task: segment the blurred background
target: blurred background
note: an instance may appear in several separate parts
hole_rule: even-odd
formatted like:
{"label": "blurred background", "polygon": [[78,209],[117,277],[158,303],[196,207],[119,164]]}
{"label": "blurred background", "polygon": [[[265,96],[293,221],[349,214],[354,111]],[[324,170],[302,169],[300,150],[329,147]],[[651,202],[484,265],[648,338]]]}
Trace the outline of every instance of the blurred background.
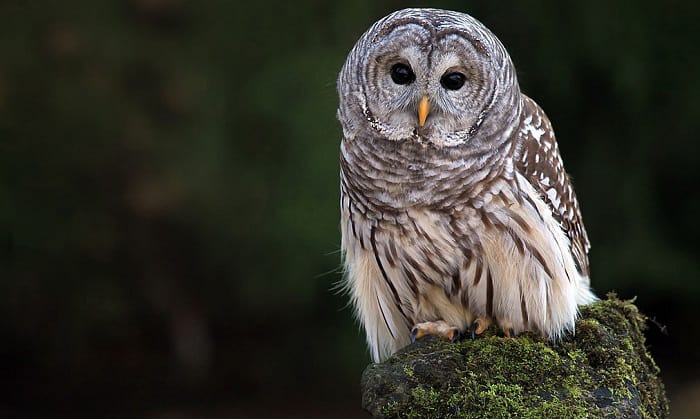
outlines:
{"label": "blurred background", "polygon": [[[420,3],[395,1],[333,2],[318,0],[291,2],[148,0],[4,1],[0,1],[0,417],[135,417],[139,418],[308,417],[365,417],[360,406],[359,378],[370,359],[345,297],[332,289],[339,280],[338,150],[341,134],[336,118],[335,78],[354,42],[374,21],[393,10]],[[697,325],[700,314],[700,176],[699,172],[700,92],[700,3],[688,1],[493,2],[444,0],[419,4],[464,11],[483,21],[506,45],[517,67],[522,89],[545,109],[554,125],[568,172],[572,173],[591,241],[592,282],[599,296],[615,290],[621,298],[632,298],[651,319],[647,342],[663,373],[675,417],[691,417],[700,410],[700,331]]]}

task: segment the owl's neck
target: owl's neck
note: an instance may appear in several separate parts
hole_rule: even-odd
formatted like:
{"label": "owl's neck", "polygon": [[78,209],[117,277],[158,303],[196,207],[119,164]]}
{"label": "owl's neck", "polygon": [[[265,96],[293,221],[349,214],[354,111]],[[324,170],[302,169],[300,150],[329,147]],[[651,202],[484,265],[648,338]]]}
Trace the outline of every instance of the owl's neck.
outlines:
{"label": "owl's neck", "polygon": [[475,150],[471,147],[438,148],[412,140],[393,141],[376,138],[365,139],[355,138],[341,142],[341,187],[357,202],[368,208],[384,212],[401,211],[410,207],[424,206],[444,209],[451,208],[458,204],[464,204],[488,191],[494,182],[512,175],[508,169],[512,164],[514,141],[506,140],[499,143],[497,147],[485,147]]}

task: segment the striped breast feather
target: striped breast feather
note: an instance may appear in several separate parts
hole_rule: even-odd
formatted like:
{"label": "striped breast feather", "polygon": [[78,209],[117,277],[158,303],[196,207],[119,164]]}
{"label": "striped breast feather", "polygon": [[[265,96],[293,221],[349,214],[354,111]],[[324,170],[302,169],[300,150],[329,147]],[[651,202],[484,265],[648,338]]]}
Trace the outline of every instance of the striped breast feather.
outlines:
{"label": "striped breast feather", "polygon": [[551,124],[544,112],[533,100],[523,95],[524,103],[519,133],[520,137],[520,145],[519,152],[516,158],[516,168],[526,177],[550,208],[555,218],[559,222],[569,239],[572,253],[580,273],[585,276],[589,276],[588,252],[590,245],[574,190],[563,164]]}

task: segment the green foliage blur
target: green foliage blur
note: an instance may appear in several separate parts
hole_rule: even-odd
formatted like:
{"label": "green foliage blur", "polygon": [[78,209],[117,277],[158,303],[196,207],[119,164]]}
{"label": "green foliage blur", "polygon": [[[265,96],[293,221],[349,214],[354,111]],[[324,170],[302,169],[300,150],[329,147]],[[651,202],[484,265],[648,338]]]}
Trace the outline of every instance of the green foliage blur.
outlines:
{"label": "green foliage blur", "polygon": [[[341,134],[336,118],[335,79],[348,51],[368,25],[391,11],[419,3],[390,0],[355,2],[261,2],[161,0],[64,1],[1,1],[0,7],[0,269],[0,411],[127,412],[226,402],[250,413],[256,400],[285,400],[303,410],[326,406],[351,406],[350,418],[359,414],[359,375],[369,359],[345,296],[333,289],[340,277],[337,155]],[[700,7],[697,2],[539,2],[444,1],[424,2],[420,5],[466,11],[484,22],[506,45],[516,65],[522,90],[538,102],[553,121],[567,170],[572,174],[591,241],[592,282],[600,296],[613,289],[623,298],[637,297],[641,309],[668,327],[668,335],[654,334],[652,350],[662,367],[673,370],[677,354],[700,360],[692,346],[699,341],[685,319],[697,318],[700,301],[700,204],[699,183],[700,45],[696,28]],[[698,369],[669,375],[681,378],[699,373]]]}

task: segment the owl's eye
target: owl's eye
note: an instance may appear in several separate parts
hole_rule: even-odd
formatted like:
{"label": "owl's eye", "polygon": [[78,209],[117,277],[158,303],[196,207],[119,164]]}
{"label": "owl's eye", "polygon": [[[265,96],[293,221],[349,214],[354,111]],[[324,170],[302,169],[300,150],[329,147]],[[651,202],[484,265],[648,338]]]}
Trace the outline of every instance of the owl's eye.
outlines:
{"label": "owl's eye", "polygon": [[441,84],[445,89],[452,90],[458,90],[465,84],[466,78],[464,74],[457,72],[453,72],[451,73],[447,73],[442,76],[440,80]]}
{"label": "owl's eye", "polygon": [[410,66],[401,63],[397,63],[392,66],[390,72],[392,80],[397,84],[402,85],[408,84],[412,83],[415,79],[415,75]]}

